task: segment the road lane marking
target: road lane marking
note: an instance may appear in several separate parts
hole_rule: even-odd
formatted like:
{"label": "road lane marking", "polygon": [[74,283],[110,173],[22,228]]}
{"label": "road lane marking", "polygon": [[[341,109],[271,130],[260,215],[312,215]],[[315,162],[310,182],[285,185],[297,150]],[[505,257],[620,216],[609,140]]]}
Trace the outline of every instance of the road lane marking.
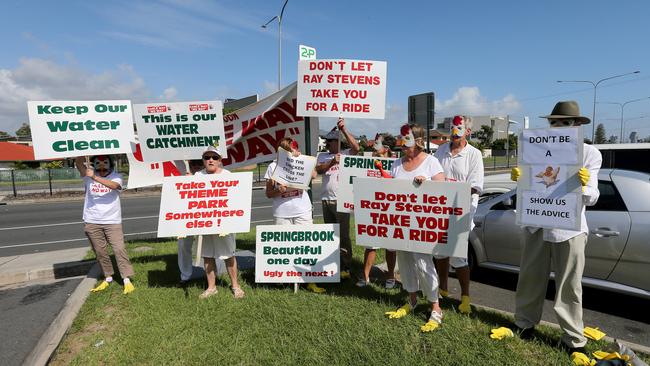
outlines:
{"label": "road lane marking", "polygon": [[[65,243],[79,241],[84,241],[89,240],[86,238],[80,238],[76,239],[69,239],[53,241],[33,243],[17,244],[12,245],[0,246],[0,249],[21,247],[41,245],[45,245]],[[157,231],[147,231],[145,232],[130,233],[124,234],[125,237],[128,236],[138,235],[153,234],[157,233]],[[274,222],[276,219],[268,219],[264,220],[259,220],[251,221],[251,224],[261,223],[268,222]],[[323,217],[322,213],[321,215],[314,215],[314,217]]]}

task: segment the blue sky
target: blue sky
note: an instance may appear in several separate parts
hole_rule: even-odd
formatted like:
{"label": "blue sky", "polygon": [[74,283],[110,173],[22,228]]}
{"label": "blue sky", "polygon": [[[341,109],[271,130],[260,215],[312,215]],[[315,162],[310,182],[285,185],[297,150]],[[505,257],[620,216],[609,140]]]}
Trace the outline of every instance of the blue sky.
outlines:
{"label": "blue sky", "polygon": [[[546,125],[538,116],[548,114],[557,100],[578,100],[584,116],[592,117],[593,87],[585,83],[559,83],[555,80],[596,80],[638,70],[642,73],[606,81],[598,86],[598,101],[621,102],[650,96],[650,58],[648,16],[650,9],[649,1],[552,0],[538,1],[325,1],[289,0],[283,19],[283,85],[295,80],[299,43],[317,47],[318,57],[379,60],[388,61],[387,106],[386,120],[348,121],[353,133],[373,135],[378,131],[396,132],[406,117],[408,95],[431,91],[436,92],[436,112],[440,117],[457,113],[507,115],[518,121],[530,115],[533,128]],[[41,99],[131,99],[135,102],[158,100],[176,101],[266,95],[277,88],[277,22],[265,30],[259,26],[278,13],[284,0],[246,1],[169,0],[153,1],[9,1],[4,1],[0,19],[0,129],[13,133],[26,118],[26,101]],[[636,129],[642,137],[650,135],[650,99],[625,106],[626,134]],[[619,132],[621,107],[611,104],[598,104],[597,120],[606,126],[608,136]],[[320,128],[327,129],[334,121],[323,120]]]}

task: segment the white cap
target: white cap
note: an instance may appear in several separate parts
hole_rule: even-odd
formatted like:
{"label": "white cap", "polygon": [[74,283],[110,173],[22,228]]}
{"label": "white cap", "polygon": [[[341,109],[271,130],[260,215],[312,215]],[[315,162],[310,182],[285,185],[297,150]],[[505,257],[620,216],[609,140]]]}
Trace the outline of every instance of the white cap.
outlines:
{"label": "white cap", "polygon": [[205,151],[201,154],[204,155],[208,152],[212,152],[218,155],[220,159],[222,157],[218,149],[213,146],[208,146]]}

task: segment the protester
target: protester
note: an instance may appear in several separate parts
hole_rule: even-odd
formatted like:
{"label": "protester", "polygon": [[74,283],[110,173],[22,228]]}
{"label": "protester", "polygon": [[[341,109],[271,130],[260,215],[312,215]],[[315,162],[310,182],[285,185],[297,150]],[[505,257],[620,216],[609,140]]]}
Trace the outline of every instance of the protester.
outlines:
{"label": "protester", "polygon": [[116,259],[119,271],[124,283],[123,294],[129,294],[136,289],[130,280],[134,275],[134,271],[127,254],[124,241],[119,193],[122,188],[122,176],[114,171],[111,159],[105,155],[91,157],[92,166],[86,166],[84,157],[77,157],[74,163],[82,176],[85,187],[85,195],[83,217],[85,233],[91,243],[94,252],[102,270],[105,279],[90,291],[97,292],[107,289],[113,281],[114,269],[107,249],[110,244]]}
{"label": "protester", "polygon": [[[481,151],[466,142],[471,132],[472,124],[471,118],[467,116],[455,116],[452,121],[450,134],[451,141],[440,146],[434,155],[442,165],[446,179],[450,181],[469,182],[471,186],[471,202],[470,211],[471,229],[474,228],[473,217],[477,209],[479,196],[483,189],[484,171]],[[440,281],[440,294],[444,297],[448,297],[448,273],[450,264],[455,269],[461,288],[461,303],[458,308],[461,313],[470,315],[471,311],[469,292],[470,282],[470,270],[466,258],[454,257],[435,256],[436,260],[436,267]]]}
{"label": "protester", "polygon": [[[307,190],[290,188],[285,185],[273,180],[272,175],[277,166],[277,160],[273,160],[269,165],[265,174],[266,184],[265,195],[273,200],[273,205],[272,209],[276,225],[308,225],[313,223],[312,212],[312,204]],[[277,147],[278,151],[282,149],[292,153],[293,156],[299,156],[301,153],[298,148],[297,142],[291,138],[283,138],[279,143]],[[323,293],[327,291],[323,288],[318,286],[314,283],[309,283],[306,288],[315,293]],[[312,171],[312,178],[316,177],[316,172]]]}
{"label": "protester", "polygon": [[[231,281],[231,287],[233,294],[236,299],[243,298],[245,295],[238,282],[237,262],[235,254],[236,244],[234,234],[219,234],[215,235],[203,235],[202,247],[201,254],[204,260],[204,266],[208,283],[208,288],[198,297],[204,299],[217,294],[216,279],[216,259],[221,259],[225,262],[227,271]],[[204,169],[195,173],[195,175],[224,174],[231,174],[228,170],[224,169],[222,163],[222,158],[217,149],[210,145],[204,152],[202,156]]]}
{"label": "protester", "polygon": [[[190,279],[194,276],[195,272],[197,277],[199,272],[203,272],[203,269],[192,266],[192,246],[195,239],[194,235],[189,237],[178,237],[178,265],[180,273],[180,280],[177,286],[180,287],[185,287]],[[193,175],[197,172],[203,169],[203,161],[200,159],[196,159],[188,161],[189,169],[188,175]]]}
{"label": "protester", "polygon": [[[321,195],[324,223],[338,223],[340,226],[340,235],[341,279],[350,278],[350,270],[352,259],[352,251],[349,231],[350,213],[345,213],[337,212],[337,195],[339,184],[339,163],[342,155],[356,155],[359,150],[359,146],[355,138],[347,129],[343,118],[339,118],[337,124],[338,131],[332,130],[325,136],[328,152],[319,154],[316,168],[316,172],[322,175],[322,197]],[[341,137],[341,133],[350,145],[349,149],[340,151]]]}
{"label": "protester", "polygon": [[[581,281],[585,262],[585,250],[588,234],[588,229],[584,205],[581,214],[581,229],[577,231],[570,230],[523,227],[521,263],[516,293],[515,331],[522,338],[531,338],[535,326],[540,321],[547,288],[547,284],[551,269],[555,271],[555,284],[556,290],[554,308],[560,327],[563,332],[562,345],[572,354],[576,352],[584,353],[584,347],[587,341],[583,333],[582,285]],[[602,155],[594,146],[583,144],[583,166],[578,173],[582,188],[583,202],[585,206],[595,205],[599,197],[598,182],[598,174],[602,161]],[[556,104],[551,114],[542,118],[547,118],[551,127],[562,127],[577,126],[590,123],[590,118],[580,116],[579,105],[574,101],[561,101]],[[516,181],[521,174],[520,168],[512,168],[512,179]]]}
{"label": "protester", "polygon": [[[375,261],[376,257],[376,250],[379,248],[372,247],[365,249],[364,255],[364,265],[363,274],[364,278],[359,280],[355,286],[364,287],[370,284],[370,272]],[[385,283],[385,288],[390,289],[394,288],[396,283],[394,272],[396,261],[396,252],[392,250],[386,250],[385,257],[386,255],[387,269],[388,273]],[[377,134],[375,138],[373,148],[374,150],[373,157],[383,157],[385,158],[390,157],[390,148],[386,145],[383,144],[383,136]]]}
{"label": "protester", "polygon": [[[431,313],[428,321],[421,328],[421,332],[429,332],[435,330],[441,325],[443,317],[438,298],[438,278],[432,256],[428,254],[401,251],[397,251],[397,259],[401,276],[402,286],[409,294],[409,299],[406,304],[394,311],[385,313],[392,319],[402,318],[415,309],[417,302],[417,291],[421,290],[423,294],[431,303]],[[406,124],[400,129],[403,157],[392,164],[391,175],[396,179],[412,180],[414,184],[418,186],[426,180],[441,181],[445,179],[442,167],[436,158],[424,152],[424,141],[426,134],[425,130],[420,126]]]}

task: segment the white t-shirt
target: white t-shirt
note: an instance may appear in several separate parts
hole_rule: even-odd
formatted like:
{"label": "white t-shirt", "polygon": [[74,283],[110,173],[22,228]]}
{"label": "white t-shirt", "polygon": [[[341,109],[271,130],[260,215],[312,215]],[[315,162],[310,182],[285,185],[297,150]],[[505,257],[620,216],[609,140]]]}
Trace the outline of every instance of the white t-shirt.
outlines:
{"label": "white t-shirt", "polygon": [[[339,184],[339,180],[340,164],[335,164],[329,168],[326,172],[322,174],[322,191],[321,200],[337,200],[337,195]],[[337,155],[329,152],[323,152],[318,155],[317,160],[317,165],[328,162]],[[341,151],[341,155],[349,155],[350,149],[345,150]]]}
{"label": "white t-shirt", "polygon": [[[83,177],[85,188],[85,197],[83,215],[83,220],[85,223],[100,224],[120,224],[122,220],[121,217],[121,207],[119,195],[119,190],[113,190],[98,182],[94,181],[89,177]],[[121,186],[123,185],[122,176],[118,173],[112,172],[104,178],[117,183]]]}
{"label": "white t-shirt", "polygon": [[424,161],[421,162],[419,166],[415,169],[411,171],[406,171],[402,164],[402,159],[397,159],[393,164],[391,170],[391,174],[394,179],[403,179],[412,180],[418,176],[424,176],[428,179],[444,171],[438,160],[434,157],[430,155],[427,155]]}
{"label": "white t-shirt", "polygon": [[434,155],[439,161],[444,170],[445,175],[447,179],[462,182],[469,182],[472,188],[477,190],[479,194],[473,194],[471,198],[471,204],[470,215],[472,219],[472,228],[474,227],[473,218],[477,208],[479,196],[483,189],[484,179],[484,169],[482,155],[479,149],[474,147],[468,143],[459,153],[453,156],[450,151],[451,147],[451,143],[445,143],[439,147]]}
{"label": "white t-shirt", "polygon": [[[312,205],[307,191],[290,188],[288,188],[287,192],[273,198],[273,205],[272,209],[274,217],[289,218],[301,216],[311,211],[312,209]],[[264,177],[268,181],[271,177],[277,165],[277,161],[274,160],[268,167]]]}

